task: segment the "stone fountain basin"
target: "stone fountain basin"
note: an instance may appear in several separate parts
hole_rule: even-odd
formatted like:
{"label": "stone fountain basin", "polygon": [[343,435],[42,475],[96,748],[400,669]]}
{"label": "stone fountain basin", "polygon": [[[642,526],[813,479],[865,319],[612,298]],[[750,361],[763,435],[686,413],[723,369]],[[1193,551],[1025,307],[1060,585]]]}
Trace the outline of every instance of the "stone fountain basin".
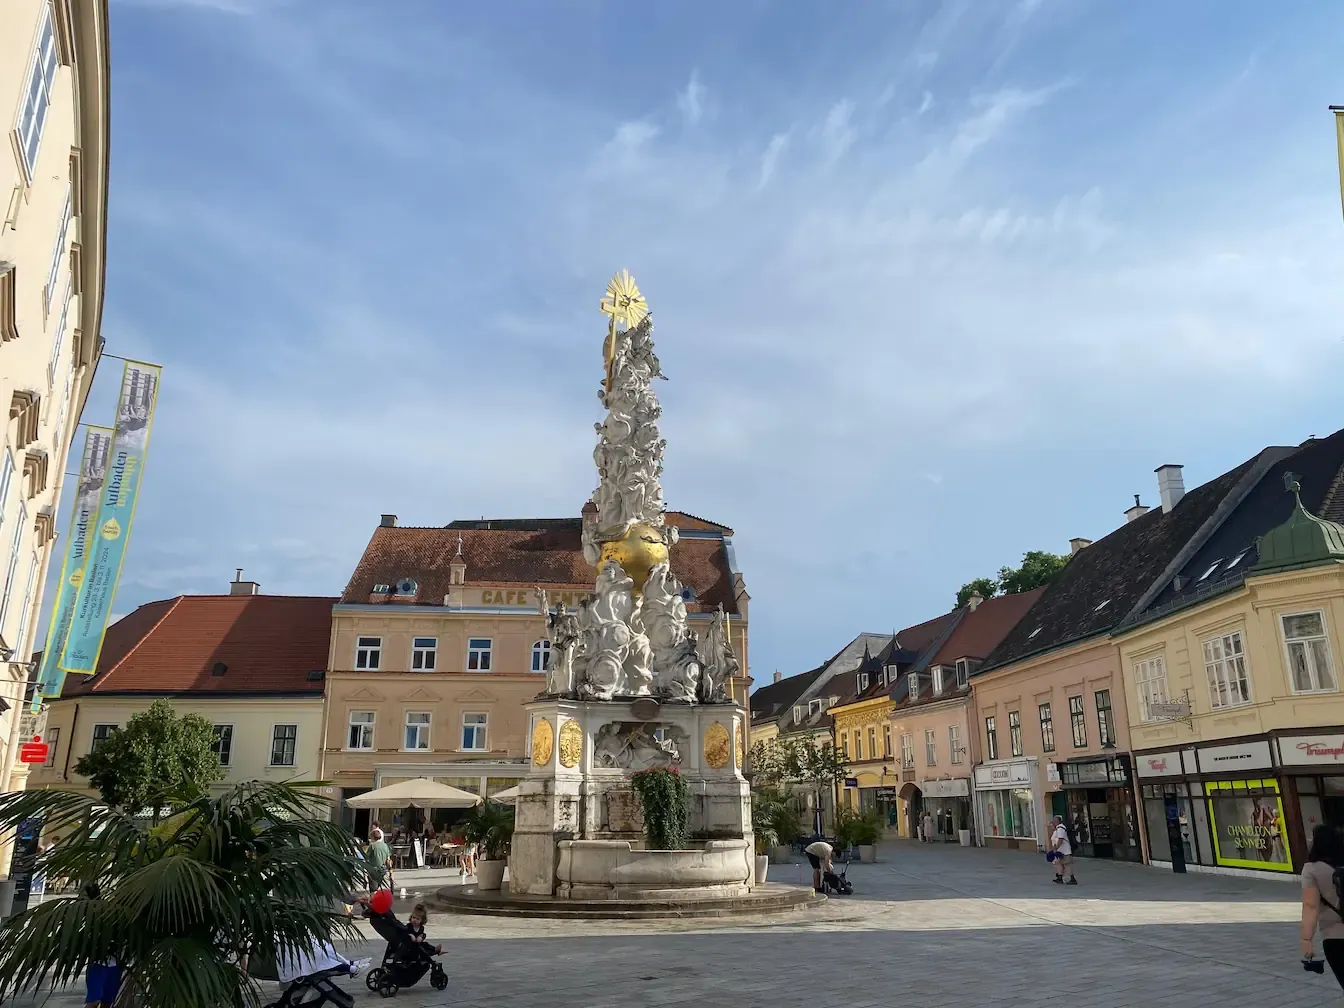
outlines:
{"label": "stone fountain basin", "polygon": [[606,899],[621,900],[738,898],[750,892],[754,867],[751,845],[746,839],[712,840],[700,846],[683,850],[636,850],[629,841],[585,840],[559,842],[556,897],[583,900]]}

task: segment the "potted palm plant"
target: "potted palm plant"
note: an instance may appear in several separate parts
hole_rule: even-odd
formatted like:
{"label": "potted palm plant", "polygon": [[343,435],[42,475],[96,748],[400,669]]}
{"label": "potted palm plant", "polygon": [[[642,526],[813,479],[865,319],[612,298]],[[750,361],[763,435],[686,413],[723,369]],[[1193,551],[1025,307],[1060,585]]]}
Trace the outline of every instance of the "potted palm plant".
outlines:
{"label": "potted palm plant", "polygon": [[753,824],[755,848],[755,881],[757,885],[765,882],[770,861],[769,852],[778,845],[778,838],[773,826],[769,822],[754,823]]}
{"label": "potted palm plant", "polygon": [[874,862],[876,858],[876,845],[882,834],[883,827],[881,818],[873,812],[854,818],[850,825],[850,840],[858,849],[861,862]]}
{"label": "potted palm plant", "polygon": [[476,863],[477,885],[480,890],[499,890],[502,884],[509,846],[514,828],[514,810],[508,806],[488,799],[473,808],[460,827],[466,841],[478,847],[478,858]]}

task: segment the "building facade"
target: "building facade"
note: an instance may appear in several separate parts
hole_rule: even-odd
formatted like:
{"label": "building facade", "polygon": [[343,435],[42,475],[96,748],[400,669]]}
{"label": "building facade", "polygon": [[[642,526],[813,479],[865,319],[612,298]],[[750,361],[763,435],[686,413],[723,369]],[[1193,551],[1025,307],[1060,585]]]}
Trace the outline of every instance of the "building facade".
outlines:
{"label": "building facade", "polygon": [[1340,691],[1340,651],[1344,618],[1344,438],[1344,432],[1285,451],[1195,555],[1116,636],[1132,715],[1132,736],[1150,863],[1199,871],[1275,873],[1288,876],[1300,869],[1314,826],[1323,822],[1344,826],[1344,696]]}
{"label": "building facade", "polygon": [[75,768],[81,758],[157,699],[169,699],[178,715],[199,714],[215,726],[217,749],[226,777],[214,787],[218,791],[244,781],[318,780],[323,688],[334,598],[260,595],[253,582],[235,581],[229,595],[179,597],[144,604],[108,628],[96,676],[68,678],[61,697],[48,701],[44,739],[50,746],[46,763],[32,766],[28,786],[92,792]]}
{"label": "building facade", "polygon": [[[532,732],[524,706],[543,690],[550,657],[546,623],[537,592],[544,589],[549,607],[563,600],[571,609],[593,593],[593,572],[582,556],[582,519],[488,520],[455,522],[443,528],[398,527],[395,516],[383,516],[332,616],[321,771],[346,798],[417,776],[425,776],[486,796],[515,785],[525,776]],[[690,623],[703,636],[718,607],[723,606],[742,673],[730,686],[739,702],[747,697],[747,592],[733,555],[732,529],[673,511],[665,519],[680,530],[671,557],[672,572],[681,580]],[[344,821],[356,833],[367,829],[368,815],[348,813]],[[389,809],[380,823],[394,826],[399,812]],[[443,809],[434,816],[445,825],[455,814]]]}
{"label": "building facade", "polygon": [[[48,566],[55,548],[57,512],[73,435],[92,380],[99,353],[104,269],[108,140],[108,92],[107,13],[105,0],[13,0],[5,5],[0,42],[0,105],[8,116],[7,143],[0,159],[0,395],[10,402],[0,466],[0,706],[0,792],[22,789],[29,769],[16,761],[21,712]],[[9,863],[7,850],[0,850],[0,865]]]}

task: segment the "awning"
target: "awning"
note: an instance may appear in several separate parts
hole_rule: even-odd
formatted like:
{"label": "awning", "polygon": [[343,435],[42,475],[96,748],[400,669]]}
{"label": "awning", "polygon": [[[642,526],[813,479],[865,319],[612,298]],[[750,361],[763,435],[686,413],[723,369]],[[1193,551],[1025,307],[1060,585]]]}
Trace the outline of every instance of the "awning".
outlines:
{"label": "awning", "polygon": [[423,777],[419,777],[365,793],[345,800],[346,805],[353,808],[403,808],[408,806],[422,808],[466,808],[479,804],[482,800],[478,795]]}
{"label": "awning", "polygon": [[520,795],[520,785],[515,785],[489,796],[489,800],[498,802],[504,804],[514,804]]}

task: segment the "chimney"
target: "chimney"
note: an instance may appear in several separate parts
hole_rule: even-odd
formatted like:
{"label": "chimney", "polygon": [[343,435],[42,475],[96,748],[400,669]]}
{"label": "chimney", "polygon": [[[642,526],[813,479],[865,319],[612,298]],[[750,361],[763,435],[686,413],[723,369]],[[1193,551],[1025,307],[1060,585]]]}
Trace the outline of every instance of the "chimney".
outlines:
{"label": "chimney", "polygon": [[780,682],[782,679],[782,674],[776,670],[773,674],[773,682],[776,683]]}
{"label": "chimney", "polygon": [[380,527],[389,528],[397,527],[398,520],[396,514],[381,514]]}
{"label": "chimney", "polygon": [[1071,557],[1092,544],[1092,540],[1085,538],[1070,538]]}
{"label": "chimney", "polygon": [[968,600],[968,607],[970,611],[974,611],[984,600],[983,596],[978,591],[974,591]]}
{"label": "chimney", "polygon": [[1140,495],[1135,494],[1134,497],[1135,504],[1124,512],[1127,523],[1131,522],[1145,514],[1151,509],[1140,504]]}
{"label": "chimney", "polygon": [[234,581],[230,583],[230,589],[229,594],[232,596],[249,596],[259,594],[259,583],[252,581],[245,581],[242,579],[243,569],[236,569],[236,576]]}
{"label": "chimney", "polygon": [[1182,473],[1183,466],[1175,464],[1168,464],[1158,467],[1155,471],[1158,476],[1158,485],[1163,513],[1169,513],[1183,497],[1185,492]]}

